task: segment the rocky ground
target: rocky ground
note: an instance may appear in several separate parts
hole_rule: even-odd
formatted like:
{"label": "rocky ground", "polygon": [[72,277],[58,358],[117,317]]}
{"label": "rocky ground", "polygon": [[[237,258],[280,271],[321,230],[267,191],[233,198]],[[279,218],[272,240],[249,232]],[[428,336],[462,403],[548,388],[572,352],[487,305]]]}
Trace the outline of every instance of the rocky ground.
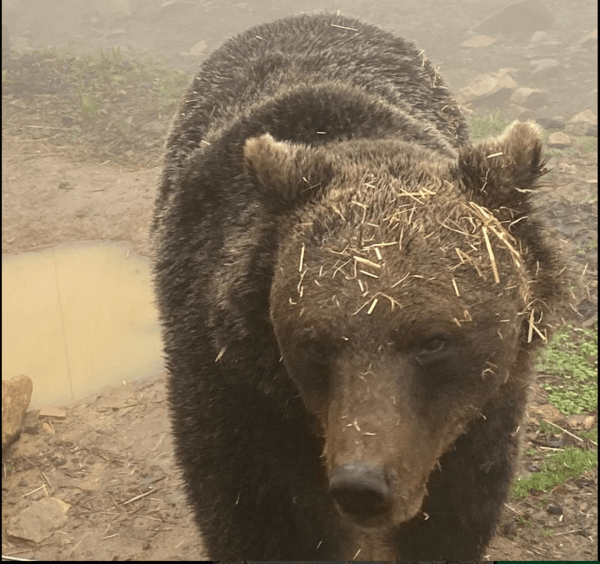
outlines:
{"label": "rocky ground", "polygon": [[[52,111],[62,120],[66,118],[57,107],[42,104],[49,85],[59,90],[68,80],[57,65],[22,58],[31,47],[70,44],[72,49],[121,46],[124,54],[145,49],[148,56],[164,56],[172,66],[190,73],[204,54],[251,23],[319,7],[365,18],[418,41],[463,98],[466,108],[483,113],[498,109],[503,116],[535,118],[554,131],[568,135],[568,140],[548,145],[549,171],[537,200],[557,238],[563,240],[575,274],[573,323],[582,327],[597,327],[597,149],[596,60],[597,38],[593,40],[594,3],[586,0],[532,2],[535,22],[519,26],[494,13],[499,3],[452,0],[444,3],[427,0],[398,8],[396,2],[307,2],[300,6],[268,0],[232,4],[197,1],[140,2],[53,0],[60,9],[42,17],[42,4],[36,0],[3,2],[13,52],[8,58],[3,47],[2,253],[20,253],[71,241],[103,239],[130,241],[141,255],[148,256],[147,229],[160,162],[160,141],[168,127],[170,115],[142,113],[136,93],[126,88],[109,103],[129,105],[133,126],[113,138],[92,132],[79,145],[40,126]],[[165,374],[103,390],[68,407],[65,417],[28,412],[21,438],[3,457],[2,554],[38,560],[141,559],[199,559],[204,553],[186,506],[172,456],[165,395]],[[597,560],[597,470],[593,470],[546,493],[531,496],[506,506],[501,527],[488,552],[488,560]],[[525,434],[525,448],[550,449],[556,445],[556,437],[540,430],[544,418],[575,434],[582,427],[596,426],[595,415],[567,419],[548,403],[544,390],[535,386]],[[481,38],[472,47],[460,45],[483,35],[495,40],[488,47]],[[74,90],[72,99],[85,114],[85,98]],[[519,87],[536,91],[517,98],[512,98]],[[69,119],[52,124],[70,130]],[[516,84],[495,79],[508,74]],[[522,472],[534,472],[524,458]],[[40,69],[35,80],[30,79],[31,68]],[[5,84],[5,68],[15,80]],[[561,434],[561,446],[569,443],[568,434]],[[572,118],[588,111],[578,122]],[[151,82],[143,89],[153,93]]]}

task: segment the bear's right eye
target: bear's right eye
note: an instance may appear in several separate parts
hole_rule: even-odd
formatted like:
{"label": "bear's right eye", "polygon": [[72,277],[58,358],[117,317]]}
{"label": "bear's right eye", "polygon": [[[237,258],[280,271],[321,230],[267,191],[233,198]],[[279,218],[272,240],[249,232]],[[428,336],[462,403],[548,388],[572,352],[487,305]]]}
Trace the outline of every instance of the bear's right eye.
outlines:
{"label": "bear's right eye", "polygon": [[420,354],[432,354],[440,352],[444,349],[446,343],[445,339],[440,337],[436,337],[428,340],[420,344]]}
{"label": "bear's right eye", "polygon": [[443,335],[438,335],[419,342],[415,346],[413,349],[413,353],[418,363],[422,365],[438,361],[445,357],[449,347],[449,339]]}

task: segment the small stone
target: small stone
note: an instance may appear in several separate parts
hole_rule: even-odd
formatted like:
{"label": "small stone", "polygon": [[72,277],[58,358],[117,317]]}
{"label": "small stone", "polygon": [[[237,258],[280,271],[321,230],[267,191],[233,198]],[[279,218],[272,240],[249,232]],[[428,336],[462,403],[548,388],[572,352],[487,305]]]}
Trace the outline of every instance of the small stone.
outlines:
{"label": "small stone", "polygon": [[66,513],[70,505],[60,499],[52,497],[47,497],[35,502],[15,516],[9,521],[7,532],[11,536],[39,543],[51,536],[54,531],[67,521]]}
{"label": "small stone", "polygon": [[559,149],[563,149],[571,146],[571,140],[570,136],[562,132],[558,131],[550,134],[548,138],[547,143],[548,147]]}
{"label": "small stone", "polygon": [[41,409],[40,408],[39,417],[52,417],[60,419],[65,419],[67,415],[67,409],[60,407],[46,407]]}
{"label": "small stone", "polygon": [[584,36],[579,42],[579,46],[592,49],[595,48],[597,49],[598,43],[598,31],[599,30],[595,29]]}
{"label": "small stone", "polygon": [[510,101],[512,103],[525,108],[532,109],[537,109],[546,105],[547,105],[547,94],[541,90],[524,87],[520,87],[515,90],[511,96]]}
{"label": "small stone", "polygon": [[2,450],[14,442],[19,438],[24,417],[30,402],[33,389],[33,384],[30,378],[24,375],[20,375],[9,380],[2,380]]}
{"label": "small stone", "polygon": [[496,42],[496,39],[485,35],[478,35],[471,38],[461,43],[461,47],[466,48],[480,48],[487,47],[491,45]]}
{"label": "small stone", "polygon": [[208,46],[206,42],[202,40],[193,46],[188,52],[189,55],[196,56],[203,56],[208,50]]}
{"label": "small stone", "polygon": [[566,124],[561,119],[555,118],[538,117],[535,121],[541,126],[546,129],[564,130]]}
{"label": "small stone", "polygon": [[587,109],[572,117],[569,121],[571,123],[575,123],[584,122],[590,124],[597,124],[598,120],[597,116],[591,109]]}

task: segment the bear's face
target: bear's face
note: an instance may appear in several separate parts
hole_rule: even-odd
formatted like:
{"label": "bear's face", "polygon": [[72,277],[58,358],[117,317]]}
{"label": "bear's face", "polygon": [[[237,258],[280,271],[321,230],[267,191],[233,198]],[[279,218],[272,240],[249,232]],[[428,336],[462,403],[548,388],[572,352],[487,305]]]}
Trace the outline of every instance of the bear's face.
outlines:
{"label": "bear's face", "polygon": [[[516,124],[497,141],[471,150],[488,169],[460,171],[460,164],[440,160],[432,153],[398,141],[349,142],[317,149],[275,142],[269,135],[247,141],[245,154],[251,172],[260,180],[259,189],[270,195],[269,205],[283,216],[280,245],[271,291],[271,318],[285,365],[308,409],[318,416],[325,438],[325,455],[332,493],[345,513],[365,526],[393,526],[412,518],[420,510],[429,476],[441,456],[480,414],[502,386],[521,386],[511,379],[511,369],[523,340],[523,324],[530,321],[529,276],[520,242],[511,237],[509,223],[526,221],[527,201],[521,196],[537,177],[539,173],[539,134],[532,126]],[[492,166],[493,159],[503,159],[497,176]],[[471,186],[474,176],[481,194]],[[496,206],[486,207],[486,198]],[[493,185],[498,175],[502,184]]]}
{"label": "bear's face", "polygon": [[517,340],[516,332],[505,329],[502,338],[498,332],[498,320],[490,319],[460,327],[428,311],[417,323],[412,323],[398,310],[385,312],[386,305],[382,304],[381,311],[365,319],[339,320],[337,327],[333,316],[324,322],[320,316],[309,315],[293,324],[278,318],[275,306],[272,315],[284,362],[307,407],[319,417],[326,441],[325,458],[330,477],[338,468],[350,465],[367,464],[384,470],[394,503],[388,512],[369,514],[355,521],[367,526],[393,526],[412,518],[421,506],[427,481],[439,458],[479,415],[486,403],[507,380]]}
{"label": "bear's face", "polygon": [[[405,223],[402,245],[372,246],[397,240],[402,230],[364,227],[362,231],[352,221],[341,223],[337,233],[329,231],[328,245],[314,233],[317,217],[298,226],[298,238],[292,235],[281,250],[271,293],[271,317],[285,365],[307,407],[319,417],[326,440],[326,457],[328,470],[364,462],[385,469],[395,503],[390,511],[368,516],[360,522],[369,525],[393,525],[411,518],[420,508],[429,475],[442,455],[508,379],[519,337],[526,287],[523,275],[503,250],[496,249],[495,259],[504,261],[502,284],[495,284],[490,265],[478,264],[482,277],[455,249],[483,263],[490,258],[485,247],[478,256],[458,233],[448,229],[449,240],[437,240],[434,248],[418,227],[420,220],[414,211],[411,225]],[[429,214],[426,204],[422,213]]]}

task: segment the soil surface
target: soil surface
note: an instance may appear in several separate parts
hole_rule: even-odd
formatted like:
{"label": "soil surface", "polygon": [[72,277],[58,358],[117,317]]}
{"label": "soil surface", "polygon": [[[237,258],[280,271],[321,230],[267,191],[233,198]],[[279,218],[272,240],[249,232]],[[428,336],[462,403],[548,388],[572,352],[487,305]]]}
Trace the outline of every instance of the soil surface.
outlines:
{"label": "soil surface", "polygon": [[[143,380],[105,389],[68,406],[66,417],[40,417],[37,411],[28,413],[20,440],[3,454],[2,539],[3,555],[40,560],[96,560],[201,559],[206,556],[185,500],[172,453],[165,389],[166,374],[158,374]],[[2,252],[12,254],[46,248],[60,243],[87,240],[123,240],[132,242],[137,252],[148,258],[147,232],[161,159],[148,169],[148,155],[139,153],[139,166],[134,165],[136,153],[130,154],[127,166],[99,160],[74,149],[28,135],[26,113],[21,112],[22,123],[3,124],[2,153]],[[558,560],[597,561],[597,469],[550,492],[507,504],[498,533],[488,549],[487,560]],[[577,277],[574,323],[587,328],[597,323],[597,208],[597,154],[575,144],[571,149],[553,154],[538,201],[558,238],[563,239]],[[535,385],[524,437],[524,448],[553,448],[553,437],[540,433],[540,419],[549,420],[572,432],[582,429],[583,418],[565,418],[548,403],[544,392]],[[48,537],[32,541],[18,535],[44,512],[37,503],[51,496],[60,499],[70,507],[48,530]],[[118,21],[87,13],[80,17],[100,30],[94,37],[121,38]],[[446,2],[461,9],[444,10],[445,21],[435,21],[436,30],[443,25],[455,30],[450,15],[464,26],[464,11],[475,5],[482,20],[485,14],[476,2]],[[67,36],[83,41],[73,29],[62,28],[54,38],[46,27],[47,43],[64,41]],[[182,34],[173,29],[160,35],[160,44],[182,45]],[[284,14],[274,13],[276,2],[265,2],[264,18],[253,10],[253,22]],[[161,19],[148,16],[130,27],[142,26],[159,29]],[[155,131],[144,134],[155,137],[168,128],[169,116],[162,116]],[[218,22],[228,18],[215,12],[217,3],[204,3],[213,6],[209,16]],[[224,38],[237,30],[227,23],[219,32]],[[187,27],[189,46],[200,40]],[[27,27],[27,17],[23,14],[16,27]],[[164,2],[182,9],[185,2]],[[38,518],[38,529],[44,530],[43,519]],[[69,3],[72,10],[85,3]],[[570,443],[565,434],[561,447]]]}

